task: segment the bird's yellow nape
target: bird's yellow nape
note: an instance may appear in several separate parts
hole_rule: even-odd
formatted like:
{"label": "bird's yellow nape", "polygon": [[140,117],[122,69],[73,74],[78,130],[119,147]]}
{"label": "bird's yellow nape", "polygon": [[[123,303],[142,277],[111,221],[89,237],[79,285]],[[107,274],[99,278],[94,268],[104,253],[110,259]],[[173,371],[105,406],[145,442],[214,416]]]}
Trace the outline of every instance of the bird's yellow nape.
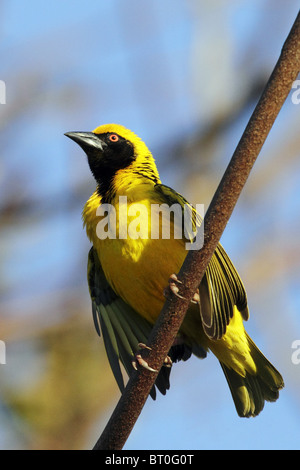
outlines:
{"label": "bird's yellow nape", "polygon": [[112,124],[106,124],[99,126],[93,130],[93,133],[99,135],[107,133],[115,133],[129,142],[133,147],[135,156],[135,160],[131,167],[131,171],[136,170],[137,173],[142,174],[149,177],[152,175],[156,182],[160,182],[158,172],[155,164],[155,160],[152,154],[142,139],[136,134],[129,129],[122,125],[116,124],[110,123]]}

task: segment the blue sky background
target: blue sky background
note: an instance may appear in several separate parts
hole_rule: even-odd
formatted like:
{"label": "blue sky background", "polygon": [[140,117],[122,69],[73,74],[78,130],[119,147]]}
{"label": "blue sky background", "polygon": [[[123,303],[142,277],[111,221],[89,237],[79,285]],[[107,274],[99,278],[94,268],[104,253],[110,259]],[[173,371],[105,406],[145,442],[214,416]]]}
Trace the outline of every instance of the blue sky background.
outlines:
{"label": "blue sky background", "polygon": [[[1,146],[0,175],[1,244],[0,249],[0,338],[7,344],[7,365],[0,365],[0,448],[33,448],[26,436],[35,436],[37,422],[14,403],[12,389],[24,395],[41,380],[48,364],[42,332],[58,327],[67,320],[73,322],[67,303],[80,305],[91,338],[95,338],[86,284],[86,260],[89,244],[82,227],[81,208],[95,187],[85,157],[79,149],[64,137],[64,131],[91,130],[102,123],[117,122],[131,128],[144,139],[153,152],[164,183],[175,188],[195,203],[209,203],[258,98],[257,92],[249,96],[254,84],[264,85],[278,58],[283,43],[297,14],[298,2],[278,0],[244,2],[160,0],[145,2],[133,0],[41,2],[34,0],[21,4],[16,0],[3,0],[0,6],[2,20],[0,30],[1,78],[6,84],[6,105],[0,105]],[[246,329],[284,376],[286,386],[276,404],[267,404],[259,417],[245,421],[237,417],[225,379],[216,359],[211,355],[203,362],[195,358],[173,367],[170,390],[166,397],[159,396],[155,402],[149,399],[124,449],[298,449],[300,440],[300,365],[291,364],[292,342],[300,338],[299,297],[299,174],[299,107],[288,98],[270,134],[221,241],[243,278],[248,294],[251,316]],[[80,448],[92,448],[113,410],[119,395],[112,379],[111,399],[102,410],[95,407]],[[103,380],[102,364],[107,358],[94,356],[99,362],[99,381]],[[57,416],[53,411],[54,428]]]}

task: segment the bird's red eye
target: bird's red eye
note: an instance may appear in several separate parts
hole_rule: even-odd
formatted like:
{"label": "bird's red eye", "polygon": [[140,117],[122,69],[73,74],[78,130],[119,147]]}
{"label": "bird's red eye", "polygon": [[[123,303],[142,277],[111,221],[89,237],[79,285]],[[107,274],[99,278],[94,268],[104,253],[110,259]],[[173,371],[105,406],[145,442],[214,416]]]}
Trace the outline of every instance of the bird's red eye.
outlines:
{"label": "bird's red eye", "polygon": [[109,136],[109,140],[112,142],[116,142],[120,139],[119,138],[117,134],[112,134]]}

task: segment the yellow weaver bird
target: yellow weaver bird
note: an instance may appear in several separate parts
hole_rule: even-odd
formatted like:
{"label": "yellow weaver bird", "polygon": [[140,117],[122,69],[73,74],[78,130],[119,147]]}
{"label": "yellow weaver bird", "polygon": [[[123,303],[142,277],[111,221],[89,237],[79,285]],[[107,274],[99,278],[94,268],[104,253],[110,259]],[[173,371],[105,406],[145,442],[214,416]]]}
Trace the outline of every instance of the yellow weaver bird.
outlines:
{"label": "yellow weaver bird", "polygon": [[[106,350],[113,373],[122,392],[124,385],[120,360],[129,376],[133,370],[132,359],[138,352],[140,343],[145,343],[165,301],[164,292],[172,273],[178,273],[187,254],[186,242],[190,239],[180,226],[182,237],[175,237],[174,233],[179,223],[175,216],[171,217],[170,238],[151,237],[152,207],[164,204],[171,206],[175,204],[183,210],[188,203],[181,195],[161,183],[153,156],[143,141],[131,131],[121,125],[107,124],[96,128],[93,132],[71,132],[64,134],[79,144],[86,154],[91,171],[97,183],[97,189],[84,206],[83,217],[88,237],[93,245],[89,253],[88,264],[88,280],[95,326],[98,334],[102,331]],[[203,359],[209,350],[218,358],[229,385],[238,415],[242,417],[257,416],[263,408],[266,400],[272,402],[278,398],[280,389],[284,386],[281,375],[259,350],[244,329],[243,321],[249,318],[246,294],[242,281],[223,247],[219,244],[211,260],[198,290],[197,301],[191,303],[176,340],[169,353],[171,361],[186,360],[193,354]],[[169,387],[170,368],[162,366],[155,383],[159,391],[164,394]],[[129,236],[121,222],[124,218],[124,206],[127,225],[135,223],[135,236]],[[134,210],[138,206],[140,210],[139,217],[135,219]],[[166,216],[165,212],[160,215],[160,228]],[[156,397],[155,385],[151,390],[151,397]]]}

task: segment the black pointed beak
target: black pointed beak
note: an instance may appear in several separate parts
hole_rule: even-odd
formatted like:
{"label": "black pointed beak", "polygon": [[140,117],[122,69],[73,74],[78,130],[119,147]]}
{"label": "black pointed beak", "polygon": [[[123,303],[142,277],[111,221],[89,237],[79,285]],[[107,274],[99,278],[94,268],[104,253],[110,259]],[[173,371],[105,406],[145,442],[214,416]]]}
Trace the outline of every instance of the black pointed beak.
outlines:
{"label": "black pointed beak", "polygon": [[77,143],[86,153],[91,151],[92,150],[98,150],[102,152],[107,145],[105,142],[100,139],[98,135],[91,132],[68,132],[64,134],[64,135],[68,137]]}

